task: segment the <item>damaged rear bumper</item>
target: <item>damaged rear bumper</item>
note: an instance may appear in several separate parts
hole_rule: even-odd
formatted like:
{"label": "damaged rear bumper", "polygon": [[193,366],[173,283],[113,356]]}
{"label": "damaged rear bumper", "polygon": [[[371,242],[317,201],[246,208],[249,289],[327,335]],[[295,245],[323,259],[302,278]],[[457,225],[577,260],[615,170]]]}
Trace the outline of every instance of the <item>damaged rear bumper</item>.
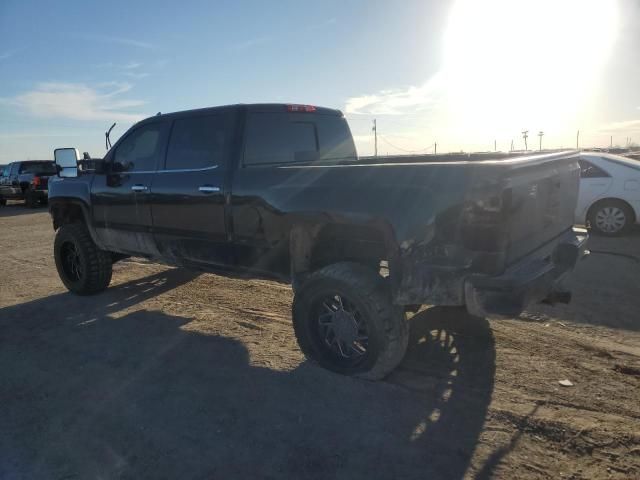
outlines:
{"label": "damaged rear bumper", "polygon": [[573,228],[544,246],[528,255],[507,269],[502,275],[496,276],[471,275],[465,280],[464,291],[466,308],[471,314],[482,317],[490,315],[513,316],[522,312],[528,304],[536,302],[557,303],[568,303],[571,296],[564,284],[566,278],[578,261],[589,253],[586,246],[588,236],[585,229]]}

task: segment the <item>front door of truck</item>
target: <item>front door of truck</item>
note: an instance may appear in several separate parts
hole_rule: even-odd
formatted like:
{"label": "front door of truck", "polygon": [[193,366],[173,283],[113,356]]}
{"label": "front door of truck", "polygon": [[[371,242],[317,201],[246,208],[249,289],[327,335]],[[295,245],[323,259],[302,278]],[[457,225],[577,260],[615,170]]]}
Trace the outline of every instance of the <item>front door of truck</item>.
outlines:
{"label": "front door of truck", "polygon": [[157,252],[153,238],[150,200],[153,178],[164,157],[169,124],[165,121],[145,122],[145,123],[129,131],[124,138],[117,143],[106,159],[106,174],[96,174],[91,191],[94,225],[98,238],[103,247],[112,251],[134,254],[155,256]]}
{"label": "front door of truck", "polygon": [[4,166],[2,171],[0,175],[0,199],[5,198],[11,197],[11,192],[9,179],[13,163],[12,165],[11,163],[5,166]]}
{"label": "front door of truck", "polygon": [[165,163],[154,178],[152,186],[152,214],[155,240],[164,259],[178,263],[189,262],[223,267],[231,263],[230,246],[228,242],[225,216],[226,202],[226,187],[225,182],[233,140],[235,114],[231,111],[222,111],[218,113],[204,113],[176,118],[172,125]]}
{"label": "front door of truck", "polygon": [[14,162],[8,166],[7,176],[3,178],[2,192],[2,196],[9,199],[14,198],[20,198],[21,190],[19,182],[19,171],[21,163],[19,162]]}

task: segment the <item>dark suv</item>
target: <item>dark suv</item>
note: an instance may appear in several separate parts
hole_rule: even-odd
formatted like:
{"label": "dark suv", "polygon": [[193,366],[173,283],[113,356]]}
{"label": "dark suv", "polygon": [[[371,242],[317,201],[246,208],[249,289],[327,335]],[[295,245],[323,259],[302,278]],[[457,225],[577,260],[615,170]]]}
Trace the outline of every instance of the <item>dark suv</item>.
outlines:
{"label": "dark suv", "polygon": [[54,161],[35,160],[37,161],[20,161],[11,163],[3,168],[0,178],[0,205],[5,205],[7,200],[24,200],[26,205],[33,208],[42,203],[46,203],[48,195],[48,181],[50,177],[56,174],[56,167]]}

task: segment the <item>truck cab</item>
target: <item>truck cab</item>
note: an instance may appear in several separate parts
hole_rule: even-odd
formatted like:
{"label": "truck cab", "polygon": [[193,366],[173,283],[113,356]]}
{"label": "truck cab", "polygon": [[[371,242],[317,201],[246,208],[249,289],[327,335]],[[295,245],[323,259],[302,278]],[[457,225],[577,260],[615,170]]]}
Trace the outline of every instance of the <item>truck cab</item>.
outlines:
{"label": "truck cab", "polygon": [[33,208],[39,205],[47,202],[48,190],[48,179],[56,174],[56,168],[53,161],[35,160],[37,161],[23,161],[13,162],[5,166],[0,173],[0,205],[5,205],[8,200],[13,200],[24,201],[27,206]]}

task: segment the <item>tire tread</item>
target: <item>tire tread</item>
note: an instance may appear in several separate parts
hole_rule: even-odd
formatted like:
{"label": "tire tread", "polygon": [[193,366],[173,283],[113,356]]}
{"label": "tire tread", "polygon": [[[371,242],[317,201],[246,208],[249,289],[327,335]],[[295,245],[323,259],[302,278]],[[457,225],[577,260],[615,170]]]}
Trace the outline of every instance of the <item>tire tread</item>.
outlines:
{"label": "tire tread", "polygon": [[[332,279],[346,283],[362,295],[362,299],[371,307],[376,318],[372,321],[382,321],[382,331],[384,336],[383,348],[370,370],[356,374],[361,378],[372,380],[378,380],[383,378],[395,368],[402,360],[407,348],[409,333],[408,323],[405,318],[403,309],[391,303],[390,293],[387,284],[381,276],[372,269],[360,264],[352,262],[341,262],[326,266],[310,274],[294,297],[294,313],[296,302],[300,294],[304,294],[305,286],[313,285],[314,281]],[[304,347],[304,339],[300,339],[300,333],[296,327],[294,319],[294,329],[299,343],[304,351],[308,354],[308,349]]]}
{"label": "tire tread", "polygon": [[[80,295],[89,295],[101,292],[107,288],[112,278],[112,264],[110,252],[105,251],[98,248],[93,241],[85,225],[77,223],[63,225],[58,231],[55,242],[56,262],[60,276],[63,282],[68,289]],[[58,264],[58,250],[65,237],[71,237],[76,241],[78,246],[82,251],[87,264],[87,275],[83,282],[78,286],[71,286],[64,278],[61,267]]]}

